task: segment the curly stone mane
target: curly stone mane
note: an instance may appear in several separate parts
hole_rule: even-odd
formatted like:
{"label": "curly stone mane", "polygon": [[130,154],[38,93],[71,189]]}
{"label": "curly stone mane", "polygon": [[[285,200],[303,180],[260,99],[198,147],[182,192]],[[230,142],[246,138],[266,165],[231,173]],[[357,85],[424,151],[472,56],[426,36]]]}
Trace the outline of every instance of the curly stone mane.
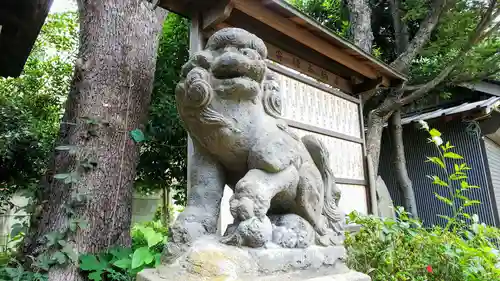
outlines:
{"label": "curly stone mane", "polygon": [[[212,77],[210,73],[210,69],[217,55],[219,50],[227,46],[232,46],[238,48],[249,48],[258,52],[262,59],[267,58],[267,49],[263,41],[259,38],[242,29],[231,29],[221,29],[208,39],[206,50],[199,52],[192,56],[186,64],[182,67],[181,74],[181,80],[178,84],[176,90],[176,97],[178,110],[180,114],[190,118],[196,118],[200,120],[205,124],[220,127],[233,128],[232,121],[216,111],[212,108],[211,103],[214,96],[214,92],[211,83]],[[276,78],[268,71],[261,85],[260,90],[266,90],[263,98],[263,102],[267,113],[274,117],[278,117],[280,105],[278,85],[276,86]],[[186,108],[195,109],[197,110],[186,110]]]}

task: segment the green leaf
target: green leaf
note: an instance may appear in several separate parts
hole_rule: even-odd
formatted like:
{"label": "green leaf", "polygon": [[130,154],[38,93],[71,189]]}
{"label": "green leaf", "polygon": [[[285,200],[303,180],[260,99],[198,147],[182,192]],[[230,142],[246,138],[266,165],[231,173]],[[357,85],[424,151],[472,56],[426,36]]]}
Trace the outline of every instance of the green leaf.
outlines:
{"label": "green leaf", "polygon": [[71,232],[75,232],[77,229],[77,223],[73,220],[72,219],[69,223],[69,228]]}
{"label": "green leaf", "polygon": [[15,237],[22,233],[25,233],[27,229],[28,228],[20,223],[14,223],[16,224],[12,225],[11,234],[10,232],[11,237]]}
{"label": "green leaf", "polygon": [[456,173],[451,175],[450,174],[450,179],[453,180],[458,180],[467,179],[468,177],[467,175],[463,175]]}
{"label": "green leaf", "polygon": [[130,258],[131,253],[132,255],[132,251],[130,248],[116,247],[109,251],[117,260],[122,259]]}
{"label": "green leaf", "polygon": [[452,152],[447,152],[442,155],[446,158],[455,159],[462,159],[464,158],[460,155]]}
{"label": "green leaf", "polygon": [[60,233],[55,231],[53,232],[51,232],[45,235],[46,241],[47,239],[46,246],[50,247],[54,245],[56,245],[57,241],[62,239],[63,237],[64,236]]}
{"label": "green leaf", "polygon": [[50,267],[53,263],[53,259],[49,258],[47,254],[41,254],[37,259],[35,266],[40,268],[46,271],[48,271]]}
{"label": "green leaf", "polygon": [[155,262],[154,266],[155,268],[159,266],[160,264],[161,266],[161,258],[162,254],[161,253],[157,253],[156,255],[155,253]]}
{"label": "green leaf", "polygon": [[151,263],[154,259],[154,257],[148,247],[142,247],[134,251],[132,258],[132,269],[135,269],[143,265],[146,265]]}
{"label": "green leaf", "polygon": [[88,221],[84,220],[79,220],[78,225],[80,229],[84,229],[88,228]]}
{"label": "green leaf", "polygon": [[56,174],[55,173],[54,178],[59,180],[63,180],[69,177],[71,175],[68,173],[63,173],[61,174]]}
{"label": "green leaf", "polygon": [[470,201],[466,201],[463,206],[466,207],[474,205],[478,205],[481,204],[481,201],[477,200],[468,200]]}
{"label": "green leaf", "polygon": [[150,248],[162,242],[163,240],[163,235],[160,233],[156,232],[153,228],[149,227],[144,227],[146,228],[142,228],[141,231],[143,234],[146,240],[147,240],[148,246]]}
{"label": "green leaf", "polygon": [[448,185],[448,183],[442,180],[437,176],[428,176],[433,180],[432,184],[434,184],[447,187]]}
{"label": "green leaf", "polygon": [[61,252],[65,253],[68,258],[72,261],[76,263],[78,260],[78,254],[75,250],[70,244],[65,244],[61,250]]}
{"label": "green leaf", "polygon": [[96,162],[98,161],[92,160],[87,159],[81,163],[81,166],[87,170],[91,170],[97,167],[98,163]]}
{"label": "green leaf", "polygon": [[58,251],[53,254],[52,259],[57,262],[57,263],[61,265],[67,262],[66,255],[62,252]]}
{"label": "green leaf", "polygon": [[432,138],[433,137],[440,137],[441,135],[441,134],[438,130],[433,128],[433,130],[432,128],[429,132]]}
{"label": "green leaf", "polygon": [[143,132],[139,129],[135,129],[131,131],[130,132],[131,138],[137,143],[143,142],[145,140],[145,136]]}
{"label": "green leaf", "polygon": [[442,215],[436,215],[439,217],[444,219],[448,221],[449,221],[452,219],[448,216]]}
{"label": "green leaf", "polygon": [[122,269],[126,269],[124,270],[131,268],[132,262],[133,261],[129,258],[124,258],[126,259],[122,259],[118,260],[112,264],[115,266]]}
{"label": "green leaf", "polygon": [[466,163],[462,163],[460,166],[460,169],[463,170],[471,170],[471,168],[467,166],[467,164]]}
{"label": "green leaf", "polygon": [[98,125],[99,123],[99,121],[97,119],[93,118],[86,117],[82,117],[82,118],[85,122],[86,124],[93,125]]}
{"label": "green leaf", "polygon": [[80,256],[80,269],[84,270],[85,271],[102,271],[106,269],[108,264],[104,261],[99,261],[96,256],[95,256],[91,254],[88,254]]}
{"label": "green leaf", "polygon": [[439,165],[440,167],[445,168],[445,164],[444,163],[440,158],[436,157],[427,157],[428,160],[425,162],[431,162]]}
{"label": "green leaf", "polygon": [[454,146],[452,146],[449,141],[444,145],[442,145],[440,146],[442,150],[446,152],[446,151],[451,149],[456,147]]}
{"label": "green leaf", "polygon": [[448,205],[453,206],[453,205],[452,201],[448,198],[442,196],[436,193],[434,193],[435,197],[439,200]]}
{"label": "green leaf", "polygon": [[63,145],[61,146],[57,146],[55,149],[59,151],[68,151],[69,154],[72,155],[76,154],[78,151],[78,147],[74,145]]}
{"label": "green leaf", "polygon": [[83,229],[87,227],[88,226],[88,222],[82,219],[71,219],[69,223],[69,227],[72,232],[75,232],[78,228]]}
{"label": "green leaf", "polygon": [[473,186],[469,185],[467,181],[461,181],[461,183],[460,184],[462,189],[480,188],[479,186]]}
{"label": "green leaf", "polygon": [[97,281],[102,281],[102,277],[101,276],[103,272],[102,270],[98,270],[98,271],[93,272],[88,275],[88,277],[90,280]]}

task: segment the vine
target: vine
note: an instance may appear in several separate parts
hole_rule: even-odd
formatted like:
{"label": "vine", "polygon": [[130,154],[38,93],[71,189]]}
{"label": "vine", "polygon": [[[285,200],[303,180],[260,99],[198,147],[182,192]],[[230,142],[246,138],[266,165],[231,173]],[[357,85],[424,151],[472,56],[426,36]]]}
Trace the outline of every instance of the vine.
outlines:
{"label": "vine", "polygon": [[[36,281],[47,280],[47,273],[51,267],[68,265],[70,263],[77,264],[79,261],[79,255],[73,246],[74,242],[71,238],[77,231],[87,228],[88,222],[83,218],[79,216],[77,210],[86,204],[90,198],[90,192],[87,188],[79,186],[82,176],[98,167],[98,160],[92,156],[92,152],[86,150],[76,145],[69,144],[66,144],[55,147],[56,151],[67,153],[69,157],[74,157],[74,165],[67,172],[54,174],[53,178],[70,188],[71,192],[69,199],[63,206],[64,211],[69,221],[62,229],[50,232],[44,235],[41,242],[41,249],[36,257],[30,257],[33,261],[31,264],[31,271],[25,271],[22,265],[18,261],[14,261],[15,267],[5,267],[1,273],[0,277],[8,278],[11,280]],[[66,122],[64,124],[71,126],[75,126],[77,130],[84,126],[86,127],[82,138],[87,141],[98,137],[98,127],[109,127],[109,121],[88,117],[81,117],[79,124]],[[27,230],[28,226],[26,222],[24,225],[20,224],[13,225],[11,236],[16,237]]]}

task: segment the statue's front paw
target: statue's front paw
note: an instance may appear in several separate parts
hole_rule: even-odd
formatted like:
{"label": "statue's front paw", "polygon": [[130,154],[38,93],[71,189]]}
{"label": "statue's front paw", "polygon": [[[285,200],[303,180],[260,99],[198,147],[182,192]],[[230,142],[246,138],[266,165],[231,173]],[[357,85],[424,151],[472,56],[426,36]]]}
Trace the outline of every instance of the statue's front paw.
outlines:
{"label": "statue's front paw", "polygon": [[242,221],[233,232],[227,233],[221,240],[221,242],[229,245],[240,246],[245,246],[255,248],[261,247],[272,240],[272,225],[268,217],[266,216],[262,218],[254,217],[245,221]]}
{"label": "statue's front paw", "polygon": [[253,217],[255,217],[254,208],[254,202],[247,197],[237,198],[234,194],[230,201],[230,211],[233,217],[241,221],[244,221],[249,219]]}
{"label": "statue's front paw", "polygon": [[203,210],[194,208],[187,209],[181,213],[170,229],[170,241],[176,243],[182,243],[187,244],[192,242],[202,236],[208,234],[215,233],[216,222],[217,218],[207,217],[205,212]]}

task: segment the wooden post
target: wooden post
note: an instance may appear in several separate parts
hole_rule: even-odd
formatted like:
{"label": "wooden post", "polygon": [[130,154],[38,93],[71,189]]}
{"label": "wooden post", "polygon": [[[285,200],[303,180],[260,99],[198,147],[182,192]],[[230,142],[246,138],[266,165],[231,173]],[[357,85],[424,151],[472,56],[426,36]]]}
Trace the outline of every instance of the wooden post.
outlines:
{"label": "wooden post", "polygon": [[167,187],[164,185],[163,184],[162,191],[162,212],[161,221],[165,227],[169,225],[169,215],[167,202],[168,198],[167,191]]}

